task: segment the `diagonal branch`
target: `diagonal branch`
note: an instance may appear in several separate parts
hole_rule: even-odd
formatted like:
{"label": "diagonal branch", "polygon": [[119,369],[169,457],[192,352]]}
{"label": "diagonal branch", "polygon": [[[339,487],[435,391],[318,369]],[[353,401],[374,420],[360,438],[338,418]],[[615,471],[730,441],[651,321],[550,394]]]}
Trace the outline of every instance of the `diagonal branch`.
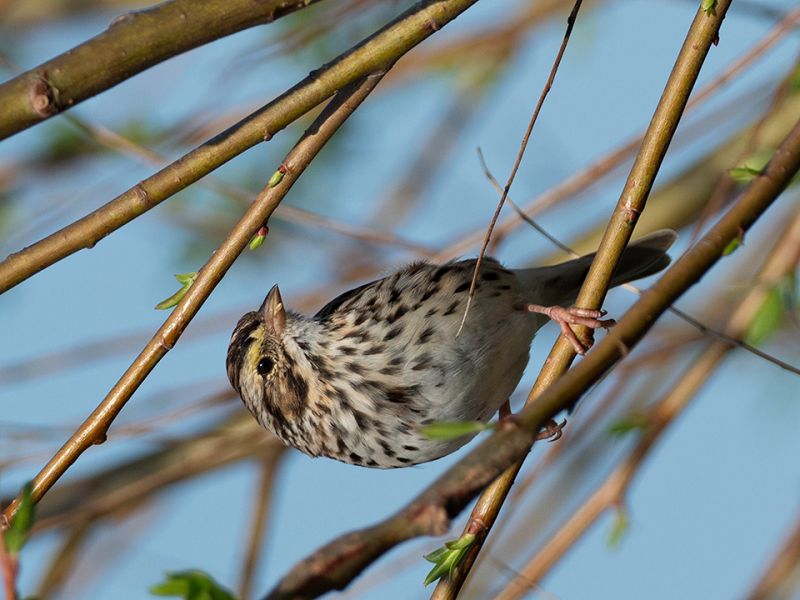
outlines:
{"label": "diagonal branch", "polygon": [[339,89],[375,72],[387,70],[400,57],[473,5],[478,0],[422,0],[382,29],[322,68],[314,72],[270,103],[88,215],[0,262],[0,294],[47,267],[81,249],[93,247],[98,241],[256,144],[268,140],[278,131],[328,98]]}
{"label": "diagonal branch", "polygon": [[541,427],[561,411],[573,406],[588,389],[623,358],[625,353],[641,339],[671,304],[691,287],[720,259],[731,240],[739,238],[775,200],[800,168],[800,121],[783,142],[762,174],[755,178],[740,198],[718,222],[688,251],[668,269],[655,285],[642,296],[609,333],[582,361],[545,390],[530,404],[486,439],[395,515],[376,525],[344,535],[330,542],[296,565],[277,585],[267,597],[271,600],[313,598],[333,589],[342,589],[365,568],[388,550],[404,541],[424,535],[441,535],[447,528],[449,519],[457,515],[491,481],[528,453]]}
{"label": "diagonal branch", "polygon": [[[519,572],[518,576],[497,595],[495,600],[519,600],[549,572],[583,534],[607,511],[621,505],[633,479],[656,444],[668,428],[684,411],[696,394],[735,347],[720,339],[709,343],[697,357],[692,360],[689,368],[653,406],[644,418],[646,424],[642,435],[623,461],[554,535]],[[732,312],[725,330],[728,335],[736,339],[742,338],[770,293],[770,289],[789,273],[794,272],[800,260],[800,212],[796,212],[793,220],[785,230],[765,261],[749,292]]]}
{"label": "diagonal branch", "polygon": [[[713,16],[699,9],[691,26],[664,90],[616,208],[606,229],[606,233],[577,299],[576,305],[585,308],[600,308],[606,294],[612,274],[631,235],[639,215],[644,208],[646,200],[708,51],[716,39],[730,1],[719,1]],[[522,465],[522,459],[506,471],[482,493],[464,529],[464,535],[474,535],[474,541],[463,559],[450,576],[441,580],[432,598],[437,600],[454,599],[466,579]],[[573,345],[561,335],[554,345],[526,401],[526,405],[536,404],[538,395],[566,372],[576,355]],[[588,329],[584,327],[582,332],[575,332],[585,336]],[[505,188],[503,198],[508,194]]]}
{"label": "diagonal branch", "polygon": [[148,9],[131,12],[115,18],[105,31],[85,42],[0,85],[0,141],[5,138],[69,109],[75,105],[110,88],[160,62],[223,37],[254,26],[271,22],[319,0],[267,0],[259,3],[248,0],[171,0]]}
{"label": "diagonal branch", "polygon": [[[273,176],[225,240],[200,271],[194,283],[153,337],[95,410],[33,479],[33,499],[37,502],[90,445],[104,443],[108,428],[135,391],[156,365],[176,343],[183,331],[258,229],[265,223],[289,190],[324,145],[381,80],[384,73],[380,71],[342,90],[337,94],[287,155],[276,174],[281,173],[282,177]],[[17,510],[19,502],[16,498],[4,512],[9,519]]]}

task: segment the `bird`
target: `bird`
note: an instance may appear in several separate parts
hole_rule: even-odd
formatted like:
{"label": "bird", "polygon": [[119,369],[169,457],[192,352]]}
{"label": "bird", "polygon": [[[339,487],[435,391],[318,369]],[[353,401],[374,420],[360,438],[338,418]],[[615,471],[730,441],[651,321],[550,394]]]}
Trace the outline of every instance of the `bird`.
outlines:
{"label": "bird", "polygon": [[[243,314],[233,331],[227,354],[227,372],[230,382],[257,421],[286,444],[314,457],[324,456],[355,465],[378,468],[395,468],[421,464],[446,456],[466,444],[475,434],[439,440],[424,435],[425,426],[442,422],[489,421],[508,400],[524,373],[535,333],[552,318],[581,355],[586,349],[568,325],[578,323],[594,329],[610,326],[614,322],[602,319],[606,312],[572,307],[593,258],[593,254],[551,266],[510,270],[488,256],[481,262],[468,315],[462,324],[477,259],[469,259],[438,264],[417,262],[337,296],[311,317],[286,309],[277,285],[272,287],[258,310]],[[615,286],[653,274],[669,265],[667,251],[677,236],[672,230],[660,230],[635,241],[625,249],[610,284]]]}

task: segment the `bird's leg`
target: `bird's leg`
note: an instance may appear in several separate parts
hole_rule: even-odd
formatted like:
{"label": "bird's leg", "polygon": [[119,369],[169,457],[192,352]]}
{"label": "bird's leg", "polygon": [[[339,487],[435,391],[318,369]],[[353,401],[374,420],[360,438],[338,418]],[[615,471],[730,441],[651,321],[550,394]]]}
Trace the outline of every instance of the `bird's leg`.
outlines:
{"label": "bird's leg", "polygon": [[615,324],[614,319],[600,320],[600,318],[606,315],[606,311],[580,308],[576,307],[545,306],[534,304],[526,304],[523,309],[533,313],[543,314],[547,316],[558,324],[562,333],[572,345],[577,354],[584,355],[593,342],[590,337],[587,344],[581,342],[569,324],[583,325],[591,329],[608,328]]}

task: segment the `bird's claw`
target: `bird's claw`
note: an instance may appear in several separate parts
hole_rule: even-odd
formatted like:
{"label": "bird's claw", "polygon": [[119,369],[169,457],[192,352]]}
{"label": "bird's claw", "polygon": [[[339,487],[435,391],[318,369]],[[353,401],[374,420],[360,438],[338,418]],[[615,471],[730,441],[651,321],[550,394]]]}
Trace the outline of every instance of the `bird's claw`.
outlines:
{"label": "bird's claw", "polygon": [[584,355],[593,343],[593,338],[589,336],[586,343],[580,340],[569,325],[582,325],[592,329],[609,328],[617,323],[612,319],[601,320],[607,313],[603,310],[588,309],[576,307],[544,306],[529,304],[527,308],[528,312],[533,312],[543,314],[558,323],[564,337],[571,343],[577,354]]}
{"label": "bird's claw", "polygon": [[563,429],[566,424],[566,419],[559,423],[552,419],[540,430],[540,431],[537,435],[536,439],[537,441],[546,440],[552,442],[559,440],[563,434]]}

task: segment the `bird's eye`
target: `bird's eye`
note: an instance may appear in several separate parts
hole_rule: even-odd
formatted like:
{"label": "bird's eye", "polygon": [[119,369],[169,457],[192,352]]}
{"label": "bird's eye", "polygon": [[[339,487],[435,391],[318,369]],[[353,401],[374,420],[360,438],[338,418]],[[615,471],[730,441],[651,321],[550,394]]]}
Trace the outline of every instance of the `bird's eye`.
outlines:
{"label": "bird's eye", "polygon": [[262,376],[266,376],[273,370],[274,366],[274,361],[268,357],[264,357],[258,362],[257,366],[257,370],[258,374]]}

